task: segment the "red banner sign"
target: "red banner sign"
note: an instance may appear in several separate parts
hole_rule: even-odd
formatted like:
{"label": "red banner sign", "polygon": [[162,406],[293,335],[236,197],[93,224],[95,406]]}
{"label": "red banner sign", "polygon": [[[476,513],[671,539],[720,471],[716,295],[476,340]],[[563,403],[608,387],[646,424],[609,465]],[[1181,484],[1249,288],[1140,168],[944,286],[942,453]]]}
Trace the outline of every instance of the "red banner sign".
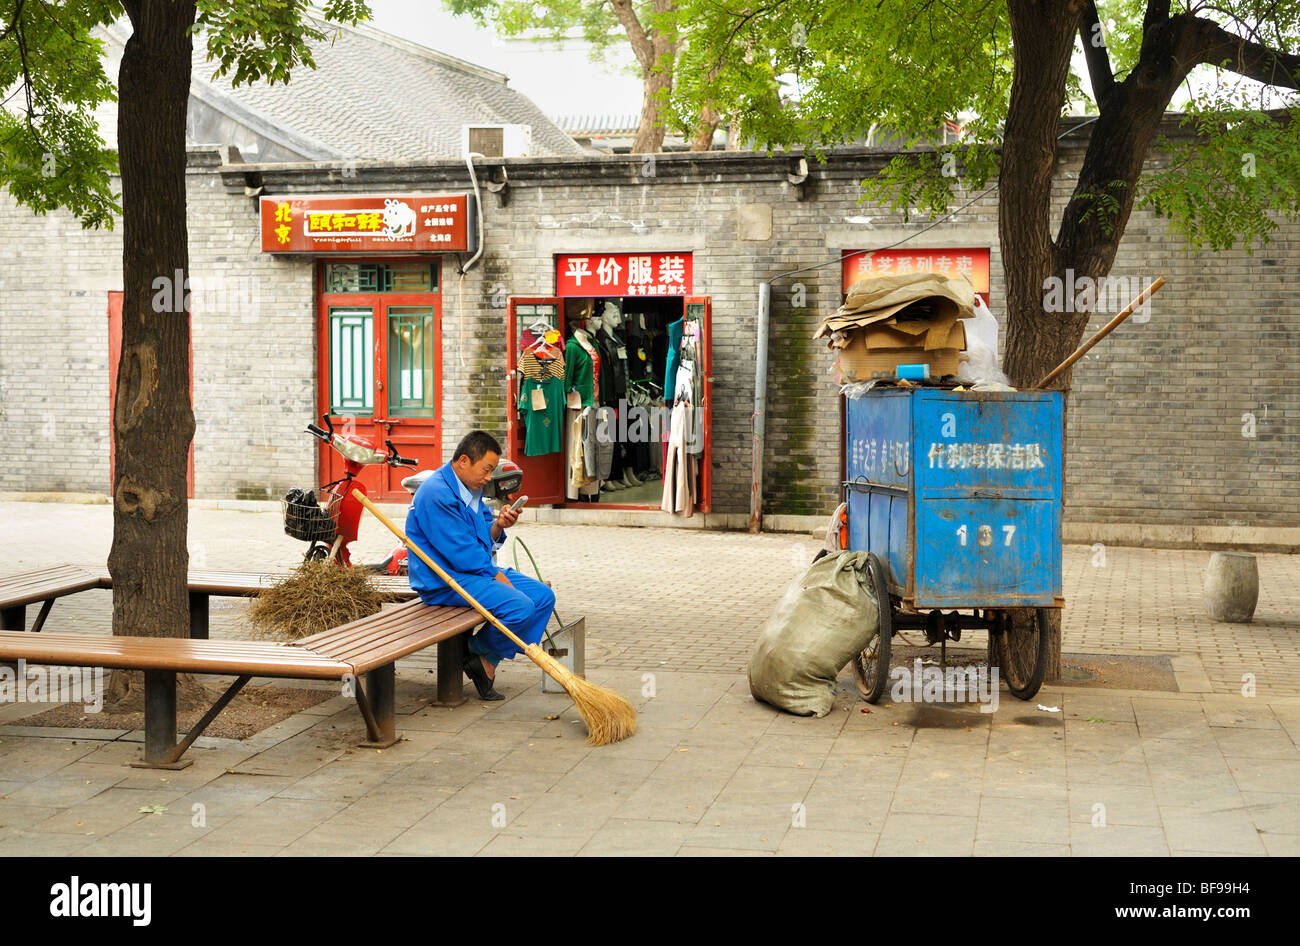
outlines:
{"label": "red banner sign", "polygon": [[693,272],[691,253],[611,253],[557,255],[556,283],[558,297],[572,297],[688,296],[692,294]]}
{"label": "red banner sign", "polygon": [[990,291],[990,253],[989,249],[965,248],[927,249],[883,250],[849,256],[843,260],[843,291],[847,292],[853,283],[866,278],[914,273],[938,273],[954,277],[965,275],[969,277],[976,293],[987,298]]}
{"label": "red banner sign", "polygon": [[285,253],[421,253],[471,250],[473,241],[472,198],[467,195],[433,195],[391,196],[379,195],[338,197],[262,197],[260,201],[261,243],[262,252]]}

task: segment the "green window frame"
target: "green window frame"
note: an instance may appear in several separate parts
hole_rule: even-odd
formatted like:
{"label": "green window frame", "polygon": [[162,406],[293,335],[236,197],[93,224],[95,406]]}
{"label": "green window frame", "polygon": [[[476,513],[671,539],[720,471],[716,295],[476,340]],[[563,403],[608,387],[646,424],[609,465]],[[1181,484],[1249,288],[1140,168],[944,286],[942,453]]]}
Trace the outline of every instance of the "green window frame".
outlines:
{"label": "green window frame", "polygon": [[334,415],[361,416],[374,416],[374,313],[371,307],[345,306],[329,306],[329,335],[330,413]]}
{"label": "green window frame", "polygon": [[436,416],[435,337],[435,313],[432,306],[390,306],[387,311],[388,333],[388,411],[390,416],[431,418]]}

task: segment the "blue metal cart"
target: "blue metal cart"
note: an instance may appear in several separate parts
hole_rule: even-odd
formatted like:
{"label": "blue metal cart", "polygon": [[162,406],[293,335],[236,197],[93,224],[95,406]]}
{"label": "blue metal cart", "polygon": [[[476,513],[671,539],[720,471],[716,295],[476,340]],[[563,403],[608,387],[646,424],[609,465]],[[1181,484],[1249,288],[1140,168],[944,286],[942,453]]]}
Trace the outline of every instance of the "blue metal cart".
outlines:
{"label": "blue metal cart", "polygon": [[[1063,395],[1058,391],[1004,392],[960,392],[930,387],[888,387],[846,400],[846,480],[847,548],[871,552],[870,570],[880,608],[880,630],[853,664],[862,695],[873,704],[883,694],[889,671],[890,640],[898,628],[923,629],[930,644],[960,640],[962,629],[986,628],[1004,681],[1015,696],[1029,700],[1040,688],[1047,665],[1051,608],[1062,607]],[[1019,609],[1029,609],[1032,619],[1012,620]]]}

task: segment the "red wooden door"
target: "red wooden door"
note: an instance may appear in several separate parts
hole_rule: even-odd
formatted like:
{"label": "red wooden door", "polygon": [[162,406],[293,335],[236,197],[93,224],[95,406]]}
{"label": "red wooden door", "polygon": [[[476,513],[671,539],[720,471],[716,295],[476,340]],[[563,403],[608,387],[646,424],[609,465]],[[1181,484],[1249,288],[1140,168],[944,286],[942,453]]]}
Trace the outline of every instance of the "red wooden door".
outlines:
{"label": "red wooden door", "polygon": [[[109,495],[113,495],[115,480],[115,437],[113,433],[113,418],[115,413],[116,391],[123,335],[122,317],[123,291],[111,290],[108,295],[109,386],[110,404],[109,430],[110,434],[110,464]],[[194,498],[194,445],[192,439],[188,448],[187,466],[187,498]],[[193,346],[191,337],[189,352],[190,401],[193,410]]]}
{"label": "red wooden door", "polygon": [[507,383],[507,450],[509,457],[524,470],[524,478],[521,493],[529,496],[529,505],[559,504],[565,501],[564,477],[565,467],[563,451],[535,457],[524,456],[524,420],[518,409],[518,396],[522,381],[517,369],[519,356],[535,339],[542,328],[543,323],[564,333],[562,300],[557,297],[521,297],[509,299],[507,305],[508,364]]}
{"label": "red wooden door", "polygon": [[[441,305],[439,260],[423,259],[322,261],[318,268],[318,414],[328,413],[337,431],[367,438],[381,451],[390,439],[401,455],[416,459],[418,470],[441,466]],[[399,482],[413,471],[379,464],[367,467],[359,477],[370,495],[380,501],[402,501],[410,498]],[[343,475],[343,460],[332,448],[320,446],[321,482],[333,481]]]}

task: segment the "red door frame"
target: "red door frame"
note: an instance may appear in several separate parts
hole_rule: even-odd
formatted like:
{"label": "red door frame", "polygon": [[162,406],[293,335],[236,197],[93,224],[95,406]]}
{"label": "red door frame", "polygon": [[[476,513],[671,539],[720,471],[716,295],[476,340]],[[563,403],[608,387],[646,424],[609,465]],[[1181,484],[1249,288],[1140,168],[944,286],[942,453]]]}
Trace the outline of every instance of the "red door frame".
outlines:
{"label": "red door frame", "polygon": [[[121,355],[123,332],[122,318],[123,290],[109,290],[108,295],[108,329],[110,420],[109,426],[110,454],[110,479],[108,492],[111,497],[114,493],[115,477],[116,442],[114,434],[114,424],[117,381]],[[187,499],[194,498],[195,469],[194,464],[194,443],[192,438],[188,448],[186,481]],[[192,411],[194,406],[193,389],[194,378],[193,365],[193,340],[192,333],[193,323],[191,314],[191,333],[189,345],[189,392]]]}
{"label": "red door frame", "polygon": [[562,430],[562,448],[560,453],[533,457],[523,455],[525,422],[519,417],[517,405],[518,327],[516,305],[555,305],[557,314],[556,323],[563,339],[564,313],[563,299],[556,297],[512,297],[507,300],[507,453],[511,460],[520,466],[524,473],[524,484],[520,492],[529,496],[529,505],[556,505],[565,503],[564,443],[568,438]]}
{"label": "red door frame", "polygon": [[[324,288],[325,265],[331,262],[368,263],[409,262],[413,257],[349,257],[345,260],[317,259],[313,274],[316,304],[317,408],[314,423],[330,409],[329,310],[332,305],[371,308],[373,319],[374,366],[373,415],[366,417],[330,414],[330,418],[339,433],[352,421],[351,432],[372,440],[378,449],[384,450],[384,441],[391,438],[400,455],[417,459],[417,470],[442,466],[442,296],[441,257],[420,257],[438,267],[438,291],[427,293],[325,293]],[[433,416],[429,418],[380,416],[388,414],[387,390],[388,366],[388,308],[404,306],[431,307],[434,311],[433,349],[434,365]],[[383,463],[367,467],[359,476],[369,496],[378,501],[405,501],[410,496],[401,486],[401,480],[413,471],[409,468],[392,468]],[[331,447],[318,444],[318,468],[322,484],[343,476],[343,460]]]}

